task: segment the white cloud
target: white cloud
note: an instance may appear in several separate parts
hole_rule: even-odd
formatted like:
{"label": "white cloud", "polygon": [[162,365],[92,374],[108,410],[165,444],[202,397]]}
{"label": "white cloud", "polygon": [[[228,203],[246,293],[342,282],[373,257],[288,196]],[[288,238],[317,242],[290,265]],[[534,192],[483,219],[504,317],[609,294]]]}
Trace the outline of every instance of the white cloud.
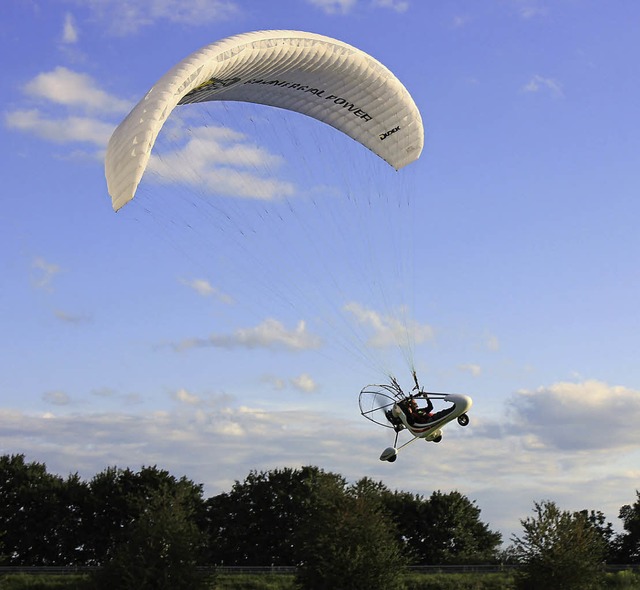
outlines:
{"label": "white cloud", "polygon": [[[125,112],[130,108],[130,103],[104,92],[90,76],[72,71],[61,66],[52,71],[39,74],[24,86],[24,91],[30,98],[38,101],[38,108],[17,109],[4,114],[5,127],[31,134],[46,140],[61,144],[80,142],[104,148],[113,131],[115,124],[103,121],[100,117]],[[88,153],[66,152],[65,157],[87,157]],[[103,157],[102,148],[98,153],[89,154],[90,158]],[[61,115],[59,106],[66,108],[71,114]]]}
{"label": "white cloud", "polygon": [[536,93],[545,90],[555,97],[562,98],[564,94],[561,84],[552,78],[545,78],[536,74],[523,86],[522,91],[530,93]]}
{"label": "white cloud", "polygon": [[186,280],[182,279],[181,282],[195,291],[200,295],[204,297],[212,297],[226,304],[233,304],[234,302],[233,298],[212,285],[206,279],[198,279]]}
{"label": "white cloud", "polygon": [[357,0],[307,0],[308,3],[320,9],[327,14],[347,14],[357,5]]}
{"label": "white cloud", "polygon": [[308,393],[316,391],[317,385],[310,375],[304,373],[296,377],[291,379],[291,383],[295,389],[304,392]]}
{"label": "white cloud", "polygon": [[409,8],[410,4],[408,0],[374,0],[373,6],[383,8],[390,9],[396,12],[401,13],[406,12]]}
{"label": "white cloud", "polygon": [[50,469],[79,471],[87,478],[111,465],[136,467],[145,464],[157,464],[179,474],[185,474],[198,482],[203,482],[216,491],[247,475],[250,469],[268,467],[276,463],[292,465],[327,462],[334,450],[323,441],[332,440],[334,431],[342,431],[340,418],[308,414],[301,422],[299,412],[267,412],[249,407],[218,406],[209,413],[186,403],[180,412],[157,412],[142,414],[113,413],[93,414],[60,414],[48,413],[45,417],[0,409],[0,447],[26,453],[35,460],[44,461]]}
{"label": "white cloud", "polygon": [[[337,14],[346,15],[352,12],[358,5],[358,0],[307,0],[308,3],[316,7],[325,13],[330,15]],[[410,4],[409,0],[370,0],[363,4],[375,9],[379,8],[392,10],[399,13],[405,13],[409,8]]]}
{"label": "white cloud", "polygon": [[39,256],[32,262],[32,267],[36,269],[37,275],[33,280],[33,284],[36,288],[41,289],[50,290],[52,286],[53,278],[61,271],[61,267],[56,264],[48,262]]}
{"label": "white cloud", "polygon": [[345,305],[343,309],[353,317],[359,325],[363,326],[371,332],[366,343],[373,348],[384,348],[394,346],[406,342],[410,334],[412,342],[419,344],[434,338],[434,330],[429,324],[420,324],[406,317],[406,313],[400,309],[397,316],[384,315],[355,302],[351,302]]}
{"label": "white cloud", "polygon": [[470,364],[462,364],[457,367],[462,371],[468,373],[475,377],[480,375],[482,371],[480,366],[476,364],[468,363]]}
{"label": "white cloud", "polygon": [[252,143],[242,134],[227,128],[211,126],[212,127],[191,127],[188,141],[180,147],[166,135],[158,149],[163,151],[158,155],[152,153],[147,170],[155,175],[154,179],[160,183],[185,183],[212,193],[264,200],[272,200],[294,195],[294,187],[290,182],[282,181],[275,177],[275,169],[283,164],[284,159]]}
{"label": "white cloud", "polygon": [[115,126],[92,118],[71,116],[66,118],[52,119],[44,116],[37,110],[12,111],[4,116],[7,127],[33,134],[44,139],[58,143],[83,142],[100,146],[105,146]]}
{"label": "white cloud", "polygon": [[310,393],[316,391],[318,387],[314,379],[308,373],[303,373],[298,376],[288,379],[269,374],[262,376],[261,381],[267,384],[277,391],[282,391],[289,385],[294,389],[306,393]]}
{"label": "white cloud", "polygon": [[548,14],[548,9],[540,4],[537,0],[515,0],[515,7],[520,17],[527,20]]}
{"label": "white cloud", "polygon": [[184,350],[199,347],[240,348],[254,349],[258,348],[296,350],[318,349],[322,343],[320,338],[307,330],[306,323],[301,320],[293,330],[289,330],[278,320],[269,318],[255,327],[239,329],[231,334],[213,334],[205,339],[194,339],[186,340],[174,346],[175,350]]}
{"label": "white cloud", "polygon": [[286,380],[280,377],[273,375],[263,375],[261,379],[262,382],[267,384],[271,386],[275,390],[279,391],[283,390],[286,386]]}
{"label": "white cloud", "polygon": [[240,14],[240,9],[237,3],[231,0],[146,0],[142,2],[132,2],[128,0],[77,0],[90,7],[97,18],[108,23],[107,27],[109,32],[116,35],[125,35],[134,33],[144,27],[163,21],[193,26],[198,25],[202,26],[225,20]]}
{"label": "white cloud", "polygon": [[28,95],[46,100],[52,103],[79,108],[93,112],[122,114],[127,112],[131,107],[131,103],[113,96],[100,89],[96,81],[89,75],[76,72],[60,66],[49,72],[41,73],[25,85],[24,90]]}
{"label": "white cloud", "polygon": [[485,341],[485,345],[489,351],[497,351],[500,347],[500,343],[498,338],[494,335],[488,335]]}
{"label": "white cloud", "polygon": [[173,397],[175,400],[188,405],[197,405],[201,403],[200,397],[194,394],[189,393],[186,389],[182,388],[173,393]]}
{"label": "white cloud", "polygon": [[612,386],[598,380],[588,380],[579,383],[561,382],[531,391],[523,390],[514,395],[511,401],[511,410],[515,428],[526,430],[532,435],[534,444],[572,450],[587,449],[606,449],[640,446],[640,429],[634,427],[640,420],[640,391],[618,386]]}
{"label": "white cloud", "polygon": [[78,33],[76,23],[74,17],[70,13],[66,13],[63,28],[62,41],[66,44],[73,44],[77,43],[78,39]]}

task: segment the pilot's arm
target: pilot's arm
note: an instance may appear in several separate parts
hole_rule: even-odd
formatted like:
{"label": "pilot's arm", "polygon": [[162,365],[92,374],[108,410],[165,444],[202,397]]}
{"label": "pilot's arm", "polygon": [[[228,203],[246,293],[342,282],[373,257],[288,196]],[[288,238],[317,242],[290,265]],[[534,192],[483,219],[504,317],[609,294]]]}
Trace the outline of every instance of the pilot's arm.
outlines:
{"label": "pilot's arm", "polygon": [[427,396],[425,396],[426,401],[427,403],[427,407],[425,408],[425,412],[430,414],[433,410],[434,408],[432,403],[429,397]]}

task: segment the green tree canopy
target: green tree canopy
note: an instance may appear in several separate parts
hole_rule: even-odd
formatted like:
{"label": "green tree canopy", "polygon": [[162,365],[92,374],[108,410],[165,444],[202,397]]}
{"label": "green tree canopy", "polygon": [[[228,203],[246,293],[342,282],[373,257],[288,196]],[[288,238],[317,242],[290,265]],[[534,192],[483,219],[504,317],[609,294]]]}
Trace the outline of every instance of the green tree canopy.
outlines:
{"label": "green tree canopy", "polygon": [[584,590],[597,589],[601,587],[606,544],[601,533],[588,518],[586,511],[578,512],[561,511],[553,501],[544,501],[534,503],[534,516],[521,521],[524,531],[522,537],[513,537],[515,554],[523,566],[518,577],[519,588],[526,590]]}
{"label": "green tree canopy", "polygon": [[24,454],[0,456],[0,526],[6,562],[10,565],[73,565],[83,562],[81,522],[81,510],[86,500],[87,489],[76,473],[65,479],[48,473],[45,464],[25,461]]}
{"label": "green tree canopy", "polygon": [[250,472],[243,482],[236,481],[231,491],[211,498],[207,503],[209,545],[211,549],[210,558],[213,563],[229,565],[294,565],[300,562],[298,537],[304,521],[319,513],[318,489],[330,488],[337,494],[343,493],[345,481],[341,476],[326,472],[316,467],[304,467],[300,469],[283,468],[265,472]]}
{"label": "green tree canopy", "polygon": [[195,523],[193,499],[187,486],[163,484],[149,492],[146,497],[137,499],[138,507],[137,517],[126,525],[121,533],[120,542],[113,548],[113,556],[96,575],[96,584],[99,589],[146,590],[195,590],[204,586],[205,581],[196,569],[202,549],[203,536]]}
{"label": "green tree canopy", "polygon": [[633,563],[635,564],[640,562],[640,491],[636,490],[636,501],[631,505],[626,505],[622,506],[619,512],[619,517],[623,523],[624,532],[616,539],[617,543],[617,559],[624,563]]}
{"label": "green tree canopy", "polygon": [[481,511],[473,501],[457,491],[446,493],[434,491],[429,498],[404,492],[386,493],[384,497],[385,504],[396,522],[399,534],[414,563],[422,565],[443,564],[485,563],[495,559],[501,542],[501,534],[490,530],[488,525],[480,520]]}
{"label": "green tree canopy", "polygon": [[407,562],[397,537],[396,528],[389,515],[384,512],[380,496],[383,486],[366,479],[338,494],[335,487],[322,485],[316,490],[318,511],[315,516],[305,521],[303,529],[303,542],[301,548],[302,562],[298,570],[298,581],[305,590],[369,590],[373,588],[392,590],[404,587],[401,583],[399,576]]}
{"label": "green tree canopy", "polygon": [[202,486],[196,484],[184,477],[178,479],[167,471],[155,467],[142,467],[138,473],[128,469],[121,469],[110,467],[93,477],[89,483],[89,495],[83,511],[86,562],[93,565],[101,565],[112,558],[117,547],[126,540],[130,523],[135,522],[144,512],[146,505],[161,492],[181,497],[181,502],[192,516],[199,521],[204,517],[204,500],[202,496]]}
{"label": "green tree canopy", "polygon": [[[190,569],[196,564],[253,565],[299,565],[306,584],[323,579],[329,587],[339,588],[340,580],[332,578],[332,568],[353,573],[352,579],[368,580],[369,587],[391,588],[406,558],[415,564],[487,563],[497,559],[501,537],[480,520],[480,509],[461,493],[435,491],[429,497],[388,489],[384,484],[366,477],[349,486],[343,476],[310,466],[249,473],[243,482],[236,482],[230,491],[203,501],[202,486],[153,466],[136,471],[109,467],[85,483],[74,473],[65,478],[49,473],[43,463],[27,462],[23,455],[0,455],[0,559],[7,565],[104,565],[116,577],[126,570],[138,576],[131,587],[160,586],[166,578],[162,563],[172,562],[196,588],[199,579],[189,577]],[[604,560],[631,563],[640,561],[640,492],[636,491],[636,503],[620,508],[625,533],[617,536],[601,511],[565,512],[549,501],[535,504],[534,516],[522,521],[524,532],[507,554],[526,566],[519,581],[522,588],[596,588]],[[141,567],[127,565],[132,558]]]}

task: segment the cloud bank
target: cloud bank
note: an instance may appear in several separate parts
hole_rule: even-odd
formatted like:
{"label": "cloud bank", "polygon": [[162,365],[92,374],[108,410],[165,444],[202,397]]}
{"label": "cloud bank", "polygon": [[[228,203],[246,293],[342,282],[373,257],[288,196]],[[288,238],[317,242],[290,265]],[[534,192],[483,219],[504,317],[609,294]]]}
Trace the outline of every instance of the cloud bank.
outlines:
{"label": "cloud bank", "polygon": [[272,318],[268,318],[261,323],[254,327],[237,329],[234,333],[224,334],[213,333],[208,338],[194,338],[185,340],[173,345],[174,350],[181,351],[193,348],[208,347],[231,349],[236,348],[257,349],[261,348],[270,349],[296,351],[318,349],[323,345],[320,337],[309,332],[304,321],[300,320],[294,329],[288,330],[282,322]]}
{"label": "cloud bank", "polygon": [[[235,479],[242,479],[252,470],[266,470],[281,466],[297,467],[311,464],[343,474],[353,481],[365,476],[386,482],[389,488],[428,494],[435,490],[458,490],[476,500],[490,526],[512,533],[519,528],[518,518],[526,518],[534,500],[553,498],[565,509],[599,509],[614,521],[620,506],[632,500],[640,471],[637,467],[639,435],[633,426],[640,412],[639,391],[598,381],[557,383],[536,390],[516,392],[501,419],[489,418],[483,412],[482,399],[475,399],[469,427],[446,426],[442,444],[416,442],[402,451],[395,465],[378,461],[381,450],[393,442],[393,433],[367,423],[353,413],[303,410],[283,401],[278,405],[269,394],[269,412],[257,405],[240,405],[230,396],[208,396],[183,388],[169,394],[175,405],[174,410],[69,413],[68,397],[62,391],[45,394],[55,411],[36,414],[0,409],[0,449],[26,454],[29,460],[45,461],[50,470],[64,475],[76,471],[87,478],[111,465],[135,468],[153,463],[205,485],[208,495],[227,491]],[[303,374],[296,380],[306,388],[313,381]],[[94,392],[116,398],[116,391]]]}

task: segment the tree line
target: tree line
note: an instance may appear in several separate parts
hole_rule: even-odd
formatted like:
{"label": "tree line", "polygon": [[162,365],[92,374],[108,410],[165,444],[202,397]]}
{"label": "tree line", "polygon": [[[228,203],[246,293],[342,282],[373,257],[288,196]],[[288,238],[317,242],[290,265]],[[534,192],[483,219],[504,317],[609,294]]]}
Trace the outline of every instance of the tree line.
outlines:
{"label": "tree line", "polygon": [[[396,572],[405,565],[486,564],[507,561],[533,563],[541,571],[571,557],[583,563],[638,563],[640,556],[640,492],[634,504],[621,507],[619,514],[625,532],[617,535],[600,511],[566,512],[549,500],[534,504],[534,515],[522,520],[523,532],[506,551],[501,549],[502,536],[482,521],[479,507],[461,493],[434,491],[429,497],[391,489],[366,477],[350,485],[341,475],[310,466],[250,472],[243,482],[237,481],[229,491],[207,498],[201,485],[154,466],[136,470],[109,467],[85,482],[76,473],[65,477],[49,473],[44,463],[26,461],[24,455],[0,456],[0,559],[3,565],[43,565],[100,566],[116,575],[131,576],[132,566],[167,576],[166,564],[179,564],[171,570],[177,578],[168,587],[198,587],[185,573],[200,565],[251,566],[298,565],[300,581],[310,589],[320,578],[324,587],[341,588],[346,572],[367,571],[360,579],[371,587],[394,588],[388,572]],[[327,579],[334,571],[343,581]]]}

